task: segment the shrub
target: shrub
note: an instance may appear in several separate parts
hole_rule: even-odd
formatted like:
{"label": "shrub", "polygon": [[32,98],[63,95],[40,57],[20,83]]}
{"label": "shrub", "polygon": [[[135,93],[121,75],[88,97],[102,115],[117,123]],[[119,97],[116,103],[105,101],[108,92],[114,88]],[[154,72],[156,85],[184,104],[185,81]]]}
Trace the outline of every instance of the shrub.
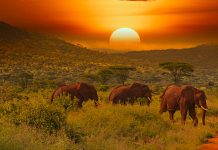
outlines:
{"label": "shrub", "polygon": [[72,110],[76,111],[74,110],[78,110],[78,99],[76,98],[75,97],[72,101],[71,98],[68,96],[63,96],[57,99],[53,102],[54,106],[58,107],[62,107],[67,111]]}
{"label": "shrub", "polygon": [[51,105],[39,104],[32,103],[29,101],[14,101],[16,100],[6,103],[0,107],[0,110],[3,116],[5,116],[8,120],[16,125],[25,124],[41,129],[47,132],[52,133],[58,131],[64,124],[65,126],[65,114],[63,109],[59,107],[55,107]]}
{"label": "shrub", "polygon": [[63,112],[59,109],[51,106],[46,106],[42,105],[35,108],[29,109],[26,113],[24,120],[26,123],[27,124],[37,128],[42,129],[50,133],[57,132],[64,124],[65,126],[65,117]]}
{"label": "shrub", "polygon": [[146,98],[136,98],[138,99],[134,102],[141,104],[139,105],[144,105],[148,103],[148,99]]}
{"label": "shrub", "polygon": [[70,126],[66,126],[65,128],[65,132],[67,136],[70,140],[74,141],[74,143],[80,143],[82,140],[83,135],[84,137],[84,133],[83,132],[79,132],[82,130],[77,130],[79,129],[74,127],[73,129],[72,125],[70,128]]}
{"label": "shrub", "polygon": [[98,91],[103,91],[103,92],[107,91],[110,87],[109,85],[102,85],[98,86]]}

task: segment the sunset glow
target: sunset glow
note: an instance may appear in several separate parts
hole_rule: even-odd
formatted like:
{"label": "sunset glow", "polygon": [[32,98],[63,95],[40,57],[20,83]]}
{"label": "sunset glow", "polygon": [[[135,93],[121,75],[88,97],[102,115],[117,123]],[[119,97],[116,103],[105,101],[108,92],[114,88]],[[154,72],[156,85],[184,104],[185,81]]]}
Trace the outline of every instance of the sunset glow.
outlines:
{"label": "sunset glow", "polygon": [[128,28],[120,28],[116,30],[112,33],[112,34],[110,38],[110,46],[113,48],[118,48],[129,49],[130,46],[130,49],[135,48],[133,47],[137,48],[139,46],[140,42],[140,38],[137,32],[132,29]]}
{"label": "sunset glow", "polygon": [[140,49],[171,48],[176,48],[187,47],[205,43],[217,43],[218,39],[217,35],[218,33],[218,5],[217,1],[213,0],[208,1],[204,0],[179,0],[175,1],[169,0],[149,0],[145,1],[111,0],[103,0],[99,1],[93,0],[64,0],[60,1],[46,0],[8,0],[6,1],[0,0],[0,20],[31,31],[39,31],[45,33],[58,35],[69,41],[79,43],[88,47],[95,48],[107,48],[109,47],[108,43],[111,33],[117,29],[123,27],[128,27],[136,30],[139,34],[141,38],[141,45]]}

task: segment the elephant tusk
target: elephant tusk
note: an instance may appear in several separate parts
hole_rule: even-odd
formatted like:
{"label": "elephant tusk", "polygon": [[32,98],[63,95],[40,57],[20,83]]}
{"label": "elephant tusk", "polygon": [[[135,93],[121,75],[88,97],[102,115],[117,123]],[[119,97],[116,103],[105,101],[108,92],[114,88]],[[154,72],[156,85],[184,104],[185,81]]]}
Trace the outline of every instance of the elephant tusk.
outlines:
{"label": "elephant tusk", "polygon": [[201,108],[206,111],[209,109],[203,107],[202,105]]}
{"label": "elephant tusk", "polygon": [[149,98],[151,97],[147,97],[150,102],[153,101]]}

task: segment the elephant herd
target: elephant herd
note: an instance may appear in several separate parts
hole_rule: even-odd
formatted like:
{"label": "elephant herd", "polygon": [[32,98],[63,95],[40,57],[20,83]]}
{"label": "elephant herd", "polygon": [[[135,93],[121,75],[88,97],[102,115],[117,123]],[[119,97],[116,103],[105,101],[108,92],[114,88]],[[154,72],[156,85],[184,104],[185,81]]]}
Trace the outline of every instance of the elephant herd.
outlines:
{"label": "elephant herd", "polygon": [[[198,120],[195,109],[196,105],[203,110],[202,117],[202,122],[205,126],[205,116],[207,109],[206,96],[204,91],[198,89],[192,86],[186,85],[181,86],[175,85],[169,85],[164,91],[160,98],[161,103],[160,104],[160,114],[167,111],[169,112],[170,120],[174,122],[174,113],[179,109],[181,113],[181,118],[182,124],[185,124],[187,114],[188,112],[193,121],[194,126],[197,126]],[[152,101],[152,92],[147,85],[136,83],[127,85],[122,85],[117,87],[112,90],[108,98],[111,103],[116,104],[120,103],[125,105],[128,103],[133,105],[135,101],[139,98],[146,98],[148,107]],[[94,100],[95,106],[98,106],[98,95],[96,90],[94,86],[84,83],[74,83],[76,84],[64,85],[58,87],[53,93],[51,99],[51,103],[58,97],[62,95],[70,95],[71,99],[78,98],[78,107],[81,108],[84,101],[88,101],[89,99]]]}

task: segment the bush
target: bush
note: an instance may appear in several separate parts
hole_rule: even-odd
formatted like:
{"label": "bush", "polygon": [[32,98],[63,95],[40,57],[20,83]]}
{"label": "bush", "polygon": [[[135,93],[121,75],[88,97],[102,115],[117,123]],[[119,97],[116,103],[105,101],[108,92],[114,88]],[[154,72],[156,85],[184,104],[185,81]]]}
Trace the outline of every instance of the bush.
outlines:
{"label": "bush", "polygon": [[75,110],[73,111],[78,110],[78,99],[76,98],[75,97],[72,101],[71,98],[68,96],[63,96],[57,99],[53,102],[54,106],[59,107],[63,107],[66,111]]}
{"label": "bush", "polygon": [[74,150],[79,149],[76,145],[69,140],[62,131],[55,135],[49,135],[43,132],[25,125],[17,126],[16,126],[4,122],[0,124],[0,149],[3,150],[43,150],[54,150],[59,149],[64,150],[62,149]]}
{"label": "bush", "polygon": [[68,126],[66,126],[65,131],[65,132],[67,136],[70,140],[74,141],[74,143],[80,143],[82,140],[83,135],[84,137],[84,133],[83,132],[79,132],[81,131],[77,129],[79,128],[75,128]]}
{"label": "bush", "polygon": [[102,85],[98,86],[98,91],[103,91],[103,92],[107,91],[110,87],[109,85]]}
{"label": "bush", "polygon": [[63,112],[59,109],[51,106],[46,106],[42,105],[35,108],[29,109],[29,111],[27,111],[24,120],[26,123],[27,124],[37,128],[45,130],[47,132],[51,133],[56,132],[61,129],[62,126],[65,125],[65,117]]}
{"label": "bush", "polygon": [[26,124],[43,130],[47,132],[52,133],[57,131],[60,130],[63,125],[65,125],[65,114],[63,109],[59,107],[55,107],[51,105],[39,104],[32,104],[28,101],[14,101],[16,100],[6,103],[0,107],[1,114],[7,118],[7,120],[8,120],[16,125]]}
{"label": "bush", "polygon": [[141,105],[149,104],[148,103],[149,100],[146,98],[138,98],[135,102],[140,104]]}

